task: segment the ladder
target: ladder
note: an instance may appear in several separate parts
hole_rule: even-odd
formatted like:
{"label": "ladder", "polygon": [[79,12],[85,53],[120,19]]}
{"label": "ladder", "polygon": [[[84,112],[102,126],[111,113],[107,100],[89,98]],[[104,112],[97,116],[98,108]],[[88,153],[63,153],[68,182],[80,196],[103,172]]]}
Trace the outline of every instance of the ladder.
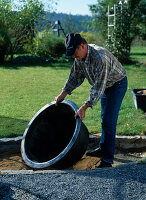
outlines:
{"label": "ladder", "polygon": [[[113,29],[115,29],[116,23],[116,6],[114,3],[114,9],[113,7],[114,11],[113,9],[113,14],[110,14],[110,8],[108,5],[108,38],[109,40],[112,35]],[[112,22],[111,24],[111,20],[112,18]],[[113,28],[112,30],[111,32],[111,28]]]}

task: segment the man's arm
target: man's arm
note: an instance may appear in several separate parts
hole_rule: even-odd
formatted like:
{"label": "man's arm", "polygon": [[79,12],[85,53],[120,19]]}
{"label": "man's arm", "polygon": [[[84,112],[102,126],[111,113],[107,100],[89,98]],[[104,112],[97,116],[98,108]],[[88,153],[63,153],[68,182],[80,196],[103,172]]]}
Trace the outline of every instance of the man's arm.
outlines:
{"label": "man's arm", "polygon": [[59,101],[63,100],[67,95],[68,94],[70,95],[73,90],[82,84],[85,78],[83,74],[82,73],[82,72],[78,66],[77,67],[74,61],[74,65],[73,65],[68,79],[62,92],[56,97],[55,96],[56,105],[58,105]]}
{"label": "man's arm", "polygon": [[77,65],[76,61],[74,61],[74,63],[70,72],[69,78],[68,79],[63,89],[63,91],[65,91],[69,94],[71,94],[71,92],[82,84],[85,78],[81,67]]}
{"label": "man's arm", "polygon": [[58,106],[58,104],[61,100],[65,100],[64,99],[67,95],[68,93],[64,91],[63,91],[56,97],[55,98],[56,104],[54,105]]}

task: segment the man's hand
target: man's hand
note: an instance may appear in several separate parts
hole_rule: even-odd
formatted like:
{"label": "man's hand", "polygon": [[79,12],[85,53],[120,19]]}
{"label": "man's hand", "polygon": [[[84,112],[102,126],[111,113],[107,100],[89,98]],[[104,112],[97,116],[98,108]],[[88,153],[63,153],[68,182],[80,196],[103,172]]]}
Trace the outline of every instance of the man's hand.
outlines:
{"label": "man's hand", "polygon": [[75,119],[77,119],[77,117],[80,117],[82,121],[84,117],[85,119],[85,112],[88,107],[85,103],[84,105],[80,107],[78,111],[77,111],[75,115]]}
{"label": "man's hand", "polygon": [[56,101],[55,105],[58,106],[58,103],[63,100],[65,100],[63,99],[67,96],[67,92],[63,91],[56,97],[55,96],[55,101]]}

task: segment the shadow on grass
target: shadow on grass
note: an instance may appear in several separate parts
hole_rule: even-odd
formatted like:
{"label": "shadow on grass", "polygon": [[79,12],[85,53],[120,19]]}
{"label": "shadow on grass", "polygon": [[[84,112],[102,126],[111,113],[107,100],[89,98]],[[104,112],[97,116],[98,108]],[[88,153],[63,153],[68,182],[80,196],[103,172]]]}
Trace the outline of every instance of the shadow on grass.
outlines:
{"label": "shadow on grass", "polygon": [[16,69],[17,70],[23,67],[39,67],[37,66],[46,67],[50,67],[50,64],[27,64],[17,63],[15,64],[10,62],[6,62],[2,64],[0,64],[1,69],[2,68],[11,69]]}
{"label": "shadow on grass", "polygon": [[131,58],[130,58],[128,62],[123,64],[124,63],[122,63],[125,67],[125,65],[129,67],[130,70],[131,66],[133,68],[138,68],[145,67],[145,66],[144,62],[138,61]]}
{"label": "shadow on grass", "polygon": [[135,55],[146,56],[146,53],[140,53],[136,52],[138,53],[132,52],[131,51],[130,55]]}
{"label": "shadow on grass", "polygon": [[29,122],[29,121],[21,119],[17,119],[3,116],[0,116],[0,138],[7,137],[14,137],[23,135],[24,132]]}
{"label": "shadow on grass", "polygon": [[71,62],[63,62],[65,63],[61,62],[63,63],[56,62],[48,63],[44,63],[32,64],[28,64],[16,63],[16,64],[8,62],[6,62],[2,64],[0,62],[0,68],[13,69],[18,70],[24,67],[29,67],[27,68],[32,67],[44,67],[53,68],[57,70],[57,69],[61,70],[60,69],[64,70],[63,69],[71,68],[71,67],[73,63]]}

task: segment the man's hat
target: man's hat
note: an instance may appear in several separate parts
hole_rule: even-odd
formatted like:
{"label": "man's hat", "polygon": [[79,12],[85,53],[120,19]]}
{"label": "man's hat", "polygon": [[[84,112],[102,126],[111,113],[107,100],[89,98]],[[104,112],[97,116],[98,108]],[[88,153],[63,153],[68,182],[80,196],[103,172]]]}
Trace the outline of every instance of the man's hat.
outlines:
{"label": "man's hat", "polygon": [[74,54],[77,47],[77,46],[81,44],[82,40],[82,38],[80,34],[70,33],[72,34],[67,34],[65,42],[66,50],[66,56],[72,56]]}

